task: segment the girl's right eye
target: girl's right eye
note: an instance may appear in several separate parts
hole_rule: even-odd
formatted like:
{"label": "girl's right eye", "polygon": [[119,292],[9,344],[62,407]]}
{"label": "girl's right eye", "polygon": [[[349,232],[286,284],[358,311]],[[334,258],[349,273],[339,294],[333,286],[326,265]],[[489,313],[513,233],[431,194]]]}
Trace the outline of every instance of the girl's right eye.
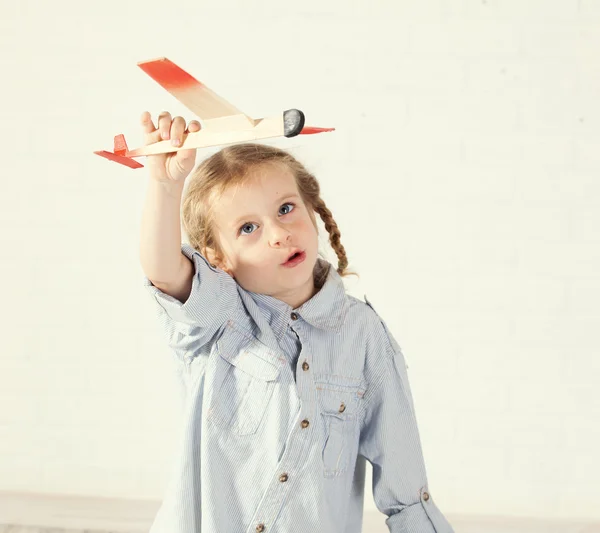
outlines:
{"label": "girl's right eye", "polygon": [[240,232],[239,230],[240,235],[249,235],[253,232],[244,232],[244,229],[249,227],[256,226],[256,224],[252,223],[247,223],[242,226],[241,225]]}

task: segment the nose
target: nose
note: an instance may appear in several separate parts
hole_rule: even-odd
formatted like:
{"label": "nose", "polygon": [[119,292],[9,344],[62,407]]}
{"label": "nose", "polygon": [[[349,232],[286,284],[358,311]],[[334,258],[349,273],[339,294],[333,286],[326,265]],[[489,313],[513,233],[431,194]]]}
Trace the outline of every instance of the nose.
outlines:
{"label": "nose", "polygon": [[273,223],[269,229],[269,242],[270,246],[275,247],[280,247],[288,244],[291,240],[291,232],[287,228],[282,225],[278,223]]}

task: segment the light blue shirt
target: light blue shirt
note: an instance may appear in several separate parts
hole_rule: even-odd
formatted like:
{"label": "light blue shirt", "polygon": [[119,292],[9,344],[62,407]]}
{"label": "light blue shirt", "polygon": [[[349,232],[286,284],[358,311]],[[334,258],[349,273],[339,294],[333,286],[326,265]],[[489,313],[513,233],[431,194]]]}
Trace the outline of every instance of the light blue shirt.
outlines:
{"label": "light blue shirt", "polygon": [[[321,290],[296,310],[276,298],[246,291],[222,270],[211,267],[204,257],[186,243],[181,250],[196,265],[191,294],[185,304],[162,292],[145,277],[144,284],[153,296],[160,322],[183,378],[184,400],[183,423],[171,478],[150,533],[359,533],[362,526],[366,460],[372,464],[374,500],[392,533],[453,533],[453,529],[434,502],[428,484],[405,360],[400,348],[371,305],[346,294],[342,279],[332,266]],[[315,269],[325,268],[330,264],[319,258]]]}

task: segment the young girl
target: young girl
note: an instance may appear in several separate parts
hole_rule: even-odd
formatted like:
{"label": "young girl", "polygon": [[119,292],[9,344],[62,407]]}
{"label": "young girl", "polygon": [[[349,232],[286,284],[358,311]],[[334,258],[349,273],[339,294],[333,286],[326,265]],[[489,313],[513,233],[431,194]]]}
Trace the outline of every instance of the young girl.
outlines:
{"label": "young girl", "polygon": [[[161,322],[185,383],[184,422],[173,475],[150,533],[359,533],[362,527],[365,460],[373,466],[373,498],[391,533],[452,533],[452,528],[434,502],[428,484],[404,357],[400,348],[370,304],[347,295],[342,280],[348,263],[337,225],[321,197],[318,182],[292,155],[279,149],[254,143],[228,146],[202,162],[191,177],[182,204],[183,183],[195,164],[195,149],[147,157],[150,176],[142,223],[140,256],[145,285],[153,296]],[[200,124],[162,112],[155,126],[148,112],[141,116],[147,144],[170,138],[179,147],[183,133],[200,130]],[[322,219],[338,259],[337,269],[318,255],[317,214]],[[181,221],[191,243],[181,244]]]}

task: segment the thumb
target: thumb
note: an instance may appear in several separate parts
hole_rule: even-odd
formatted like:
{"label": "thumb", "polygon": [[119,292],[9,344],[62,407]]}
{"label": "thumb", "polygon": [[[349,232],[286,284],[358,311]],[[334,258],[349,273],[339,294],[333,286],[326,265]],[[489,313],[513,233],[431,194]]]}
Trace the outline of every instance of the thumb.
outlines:
{"label": "thumb", "polygon": [[171,179],[176,181],[183,180],[188,176],[191,171],[193,167],[194,159],[192,158],[182,159],[179,157],[179,151],[177,154],[167,158],[167,162],[166,166],[168,175]]}
{"label": "thumb", "polygon": [[189,170],[194,165],[195,161],[196,149],[186,149],[184,150],[180,150],[176,152],[174,157],[176,161],[177,165],[184,169]]}

